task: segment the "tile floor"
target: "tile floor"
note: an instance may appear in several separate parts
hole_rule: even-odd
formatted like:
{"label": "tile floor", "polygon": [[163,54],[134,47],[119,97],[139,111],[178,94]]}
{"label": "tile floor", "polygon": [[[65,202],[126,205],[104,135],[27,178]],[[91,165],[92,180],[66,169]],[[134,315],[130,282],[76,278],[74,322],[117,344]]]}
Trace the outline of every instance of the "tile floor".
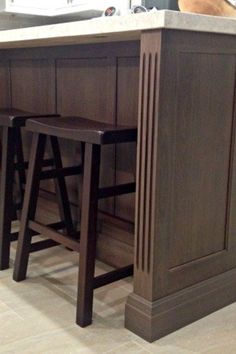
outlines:
{"label": "tile floor", "polygon": [[[83,354],[92,353],[124,354],[128,353],[187,354],[196,353],[219,354],[236,354],[236,304],[227,307],[151,344],[143,340],[124,328],[124,309],[127,296],[132,289],[132,279],[130,278],[96,290],[94,304],[94,320],[92,325],[83,329],[75,325],[76,288],[78,256],[75,252],[70,252],[61,247],[56,247],[45,251],[31,254],[27,280],[17,284],[11,279],[12,271],[12,261],[10,270],[0,272],[0,353],[35,354],[68,354],[79,353]],[[99,273],[110,268],[103,263],[97,262],[96,272]],[[14,259],[15,247],[14,243],[11,252],[11,259]]]}

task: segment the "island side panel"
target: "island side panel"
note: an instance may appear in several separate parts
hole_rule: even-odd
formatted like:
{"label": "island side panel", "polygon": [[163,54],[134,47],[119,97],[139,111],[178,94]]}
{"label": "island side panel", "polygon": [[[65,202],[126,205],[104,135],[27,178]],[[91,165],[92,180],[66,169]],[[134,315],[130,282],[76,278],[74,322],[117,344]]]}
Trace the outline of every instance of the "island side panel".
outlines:
{"label": "island side panel", "polygon": [[236,237],[234,229],[235,209],[235,102],[235,83],[236,61],[235,41],[233,37],[227,36],[163,30],[142,34],[141,53],[139,111],[138,189],[136,203],[136,226],[135,239],[136,245],[135,262],[134,293],[130,295],[126,308],[126,326],[150,341],[154,340],[223,306],[232,302],[236,299],[235,275],[236,261],[235,255]]}

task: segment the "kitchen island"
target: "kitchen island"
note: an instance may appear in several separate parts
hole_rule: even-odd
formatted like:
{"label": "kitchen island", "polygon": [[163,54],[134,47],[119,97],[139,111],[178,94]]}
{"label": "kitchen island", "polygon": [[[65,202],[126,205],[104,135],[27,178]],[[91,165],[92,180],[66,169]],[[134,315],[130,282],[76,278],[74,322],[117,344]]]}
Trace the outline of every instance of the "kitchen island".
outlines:
{"label": "kitchen island", "polygon": [[[0,32],[0,106],[12,105],[26,110],[75,114],[89,118],[126,125],[138,124],[137,162],[136,171],[137,189],[134,221],[132,215],[135,206],[133,200],[115,199],[101,207],[120,221],[135,222],[134,277],[134,288],[127,301],[125,315],[126,327],[151,342],[236,300],[236,147],[235,142],[236,112],[236,20],[166,11],[154,13],[68,23]],[[125,182],[133,175],[135,147],[128,145],[119,150],[106,150],[102,180],[104,184],[110,181]],[[72,151],[64,144],[65,155],[69,158]],[[120,250],[111,250],[114,254]]]}

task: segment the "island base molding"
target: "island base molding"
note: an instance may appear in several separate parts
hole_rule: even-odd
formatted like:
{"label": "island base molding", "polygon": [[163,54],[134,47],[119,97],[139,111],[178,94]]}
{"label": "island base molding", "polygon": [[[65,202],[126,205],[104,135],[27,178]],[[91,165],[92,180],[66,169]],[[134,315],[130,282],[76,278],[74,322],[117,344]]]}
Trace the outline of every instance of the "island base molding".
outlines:
{"label": "island base molding", "polygon": [[223,274],[214,277],[161,299],[151,302],[134,293],[129,295],[126,305],[125,327],[149,342],[152,342],[215,311],[236,301],[236,268]]}

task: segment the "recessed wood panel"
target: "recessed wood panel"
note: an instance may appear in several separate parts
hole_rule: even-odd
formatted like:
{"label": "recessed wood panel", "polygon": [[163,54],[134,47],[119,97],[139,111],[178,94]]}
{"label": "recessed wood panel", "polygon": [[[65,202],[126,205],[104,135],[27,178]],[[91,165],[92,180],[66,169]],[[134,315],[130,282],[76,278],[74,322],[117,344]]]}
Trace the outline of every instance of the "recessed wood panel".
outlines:
{"label": "recessed wood panel", "polygon": [[[117,117],[117,123],[121,125],[137,126],[138,106],[139,67],[139,58],[135,57],[130,57],[128,58],[119,58],[117,62]],[[117,146],[116,157],[116,183],[120,184],[130,182],[135,180],[136,162],[136,149],[137,147],[135,143],[131,143],[127,144],[121,144]],[[115,215],[133,222],[134,220],[134,216],[135,194],[117,197],[115,203]]]}
{"label": "recessed wood panel", "polygon": [[[55,66],[53,60],[42,60],[44,59],[36,60],[31,59],[27,60],[13,60],[10,67],[11,73],[11,98],[13,107],[25,110],[30,112],[44,114],[50,113],[55,113],[56,109],[55,100]],[[26,157],[31,143],[30,134],[23,133],[25,153]]]}
{"label": "recessed wood panel", "polygon": [[150,301],[156,300],[233,268],[236,264],[235,251],[236,247],[235,226],[234,220],[236,215],[235,204],[235,102],[236,68],[235,55],[225,52],[223,38],[219,35],[219,47],[210,48],[210,36],[199,35],[197,44],[183,32],[169,31],[162,33],[154,32],[143,34],[141,47],[139,121],[138,166],[138,197],[136,201],[135,283],[134,292]]}
{"label": "recessed wood panel", "polygon": [[15,107],[39,113],[54,113],[56,108],[55,105],[55,79],[54,60],[39,59],[41,60],[16,60],[12,61],[11,66],[12,95],[12,105]]}
{"label": "recessed wood panel", "polygon": [[173,131],[173,144],[174,148],[173,165],[173,182],[172,186],[173,196],[173,202],[172,206],[173,218],[170,222],[172,226],[170,249],[171,257],[170,268],[224,250],[227,242],[227,219],[229,167],[233,113],[232,109],[233,105],[234,79],[232,73],[235,63],[233,56],[213,55],[205,53],[180,53],[179,58],[176,99],[177,111],[175,131]]}
{"label": "recessed wood panel", "polygon": [[114,67],[107,58],[89,58],[87,59],[73,59],[57,60],[57,101],[58,111],[62,113],[63,115],[74,114],[90,119],[113,123],[115,118],[114,113],[115,94],[114,90],[115,84]]}
{"label": "recessed wood panel", "polygon": [[[58,112],[64,115],[75,115],[95,120],[106,122],[115,123],[115,104],[116,76],[115,61],[107,58],[89,58],[85,59],[67,59],[57,60],[57,102]],[[115,154],[114,147],[109,146],[102,149],[102,159],[100,179],[101,185],[110,185],[114,184],[115,172]],[[114,199],[110,198],[100,202],[100,208],[111,213],[114,213]],[[77,150],[79,153],[79,148],[77,144]]]}
{"label": "recessed wood panel", "polygon": [[10,92],[9,67],[9,63],[7,62],[1,62],[0,60],[0,93],[1,91],[0,100],[0,107],[8,107],[10,104]]}
{"label": "recessed wood panel", "polygon": [[[11,63],[11,83],[12,105],[13,107],[36,113],[45,114],[49,113],[51,114],[56,112],[55,91],[55,67],[54,60],[40,59],[30,59],[28,60],[13,60]],[[23,132],[23,138],[25,158],[29,157],[28,156],[31,144],[31,133],[27,132]],[[43,188],[54,191],[54,185],[52,181],[43,181],[41,184]],[[47,149],[49,157],[50,154],[50,150]]]}

